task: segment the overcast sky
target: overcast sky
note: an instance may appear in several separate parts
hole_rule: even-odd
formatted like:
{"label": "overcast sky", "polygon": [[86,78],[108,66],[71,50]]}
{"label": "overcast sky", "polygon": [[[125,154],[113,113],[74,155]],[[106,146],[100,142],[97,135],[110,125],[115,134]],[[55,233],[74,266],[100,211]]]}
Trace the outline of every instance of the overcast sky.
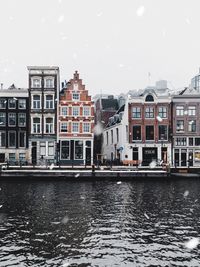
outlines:
{"label": "overcast sky", "polygon": [[27,87],[28,81],[27,66],[36,65],[54,65],[60,67],[61,80],[68,80],[72,77],[75,70],[79,71],[84,83],[90,94],[103,93],[111,93],[118,94],[129,90],[143,88],[148,85],[148,73],[151,73],[151,84],[160,79],[170,80],[170,85],[176,88],[188,85],[192,76],[198,73],[200,65],[200,33],[199,29],[200,23],[200,0],[195,0],[0,0],[0,35],[0,80],[6,87],[13,83],[20,87]]}

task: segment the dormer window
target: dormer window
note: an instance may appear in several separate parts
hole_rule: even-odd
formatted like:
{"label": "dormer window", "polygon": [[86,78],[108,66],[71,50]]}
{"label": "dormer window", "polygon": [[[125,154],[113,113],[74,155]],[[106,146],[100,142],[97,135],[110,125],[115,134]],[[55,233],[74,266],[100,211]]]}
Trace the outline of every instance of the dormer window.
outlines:
{"label": "dormer window", "polygon": [[37,77],[33,77],[31,80],[31,87],[34,88],[41,88],[41,78]]}
{"label": "dormer window", "polygon": [[44,87],[47,88],[54,88],[54,79],[51,77],[47,77],[49,78],[45,78],[44,83]]}
{"label": "dormer window", "polygon": [[153,96],[149,94],[148,96],[147,94],[145,101],[148,102],[154,102],[154,100]]}

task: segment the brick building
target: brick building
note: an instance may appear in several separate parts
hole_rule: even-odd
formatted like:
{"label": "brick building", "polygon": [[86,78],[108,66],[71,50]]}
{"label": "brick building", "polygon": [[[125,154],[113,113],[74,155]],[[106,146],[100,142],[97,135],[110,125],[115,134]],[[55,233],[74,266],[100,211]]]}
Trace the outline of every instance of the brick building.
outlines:
{"label": "brick building", "polygon": [[130,147],[132,151],[132,155],[131,159],[136,160],[140,160],[143,165],[148,165],[154,160],[160,160],[171,163],[171,98],[167,89],[165,90],[146,89],[142,94],[137,97],[135,97],[129,101],[129,141]]}
{"label": "brick building", "polygon": [[91,100],[91,96],[88,95],[88,90],[85,89],[85,85],[82,84],[82,79],[79,78],[79,73],[76,71],[74,74],[73,79],[70,79],[68,83],[63,84],[63,87],[60,93],[59,110],[59,163],[67,165],[81,165],[86,164],[91,165],[93,162],[93,141],[94,133],[93,135],[94,119],[94,106]]}
{"label": "brick building", "polygon": [[195,88],[185,88],[180,94],[173,97],[173,164],[176,166],[200,166],[200,116],[199,118],[200,110],[200,98],[199,91]]}

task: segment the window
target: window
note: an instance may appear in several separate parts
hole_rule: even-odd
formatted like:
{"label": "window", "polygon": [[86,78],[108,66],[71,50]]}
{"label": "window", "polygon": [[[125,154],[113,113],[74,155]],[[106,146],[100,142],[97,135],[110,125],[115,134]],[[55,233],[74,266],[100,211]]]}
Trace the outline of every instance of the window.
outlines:
{"label": "window", "polygon": [[6,145],[6,133],[2,131],[0,133],[0,147],[5,147]]}
{"label": "window", "polygon": [[6,102],[8,102],[4,99],[0,99],[0,109],[5,109],[6,107]]}
{"label": "window", "polygon": [[9,99],[8,104],[8,108],[11,109],[15,109],[16,107],[16,100],[14,99]]}
{"label": "window", "polygon": [[15,162],[16,161],[16,157],[15,153],[9,153],[9,162]]}
{"label": "window", "polygon": [[72,132],[77,133],[79,132],[79,123],[74,122],[73,124],[72,122]]}
{"label": "window", "polygon": [[8,125],[11,126],[16,126],[16,114],[14,113],[9,113],[8,116]]}
{"label": "window", "polygon": [[176,140],[175,144],[177,145],[175,146],[186,146],[186,138],[177,138],[174,140]]}
{"label": "window", "polygon": [[141,108],[139,107],[133,107],[132,110],[132,118],[141,118]]}
{"label": "window", "polygon": [[111,130],[111,144],[113,144],[113,130]]}
{"label": "window", "polygon": [[6,124],[6,113],[2,113],[1,111],[0,116],[0,126],[5,126]]}
{"label": "window", "polygon": [[26,109],[26,99],[19,99],[18,102],[18,108],[21,109]]}
{"label": "window", "polygon": [[196,120],[190,120],[188,123],[188,131],[191,132],[196,132]]}
{"label": "window", "polygon": [[10,132],[12,131],[8,132],[8,141],[9,147],[16,147],[16,132]]}
{"label": "window", "polygon": [[141,140],[141,126],[137,125],[133,126],[133,133],[132,134],[133,140]]}
{"label": "window", "polygon": [[83,116],[90,116],[90,107],[88,106],[84,106],[83,109]]}
{"label": "window", "polygon": [[54,108],[53,101],[53,95],[46,95],[46,100],[45,105],[46,109],[53,109]]}
{"label": "window", "polygon": [[146,140],[154,140],[154,126],[146,126]]}
{"label": "window", "polygon": [[195,146],[200,146],[200,138],[195,138]]}
{"label": "window", "polygon": [[177,120],[176,125],[176,132],[183,132],[184,130],[184,121],[182,120]]}
{"label": "window", "polygon": [[86,133],[90,133],[90,123],[83,123],[83,132]]}
{"label": "window", "polygon": [[78,116],[79,114],[79,107],[75,106],[77,107],[72,107],[72,115],[74,116]]}
{"label": "window", "polygon": [[107,146],[109,142],[108,139],[108,132],[106,132],[106,142]]}
{"label": "window", "polygon": [[167,125],[159,125],[159,140],[168,140],[168,132]]}
{"label": "window", "polygon": [[48,154],[49,156],[53,156],[54,154],[54,142],[50,141],[48,143]]}
{"label": "window", "polygon": [[81,141],[75,141],[75,159],[83,159],[83,142]]}
{"label": "window", "polygon": [[148,102],[153,102],[154,100],[153,96],[149,94],[148,96],[147,94],[145,101]]}
{"label": "window", "polygon": [[182,106],[177,106],[176,109],[176,115],[179,116],[183,116],[184,114],[184,107]]}
{"label": "window", "polygon": [[33,133],[40,133],[41,129],[40,124],[40,118],[33,118]]}
{"label": "window", "polygon": [[196,107],[194,106],[189,106],[188,109],[188,115],[191,116],[195,116],[196,114]]}
{"label": "window", "polygon": [[40,109],[41,107],[40,95],[33,95],[33,109]]}
{"label": "window", "polygon": [[61,107],[61,115],[63,116],[67,116],[67,107]]}
{"label": "window", "polygon": [[32,78],[31,83],[32,81],[31,87],[34,88],[41,88],[41,78]]}
{"label": "window", "polygon": [[120,129],[116,128],[116,134],[117,144],[119,141],[119,130]]}
{"label": "window", "polygon": [[72,96],[72,100],[79,100],[80,96],[79,93],[73,93]]}
{"label": "window", "polygon": [[21,162],[25,162],[26,160],[26,154],[24,153],[19,153],[19,161]]}
{"label": "window", "polygon": [[40,155],[42,156],[46,156],[46,142],[40,142]]}
{"label": "window", "polygon": [[160,118],[167,118],[167,107],[159,107],[158,114]]}
{"label": "window", "polygon": [[19,147],[26,147],[26,132],[19,132]]}
{"label": "window", "polygon": [[48,133],[54,133],[53,120],[53,118],[46,118],[46,125],[45,132]]}
{"label": "window", "polygon": [[67,132],[68,130],[68,126],[67,122],[61,122],[61,126],[60,131],[63,132]]}
{"label": "window", "polygon": [[189,146],[193,146],[193,138],[189,138]]}
{"label": "window", "polygon": [[19,113],[18,116],[18,124],[20,127],[25,126],[26,126],[26,114],[24,113]]}
{"label": "window", "polygon": [[70,149],[69,145],[69,141],[61,141],[61,159],[70,159],[69,150],[70,152],[69,147]]}
{"label": "window", "polygon": [[52,78],[45,78],[44,83],[45,88],[54,88],[54,79]]}
{"label": "window", "polygon": [[147,107],[145,110],[145,118],[154,118],[154,108],[152,107]]}

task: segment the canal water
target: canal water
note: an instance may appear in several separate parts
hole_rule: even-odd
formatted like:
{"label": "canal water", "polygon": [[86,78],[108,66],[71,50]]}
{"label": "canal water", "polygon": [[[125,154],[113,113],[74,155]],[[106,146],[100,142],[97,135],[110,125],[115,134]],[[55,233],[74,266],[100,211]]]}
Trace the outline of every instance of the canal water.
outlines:
{"label": "canal water", "polygon": [[195,179],[169,180],[157,179],[145,180],[141,179],[136,181],[83,181],[77,180],[68,182],[64,181],[54,182],[50,181],[40,182],[36,181],[0,182],[0,266],[61,266],[65,267],[86,266],[176,266],[200,266],[200,254],[197,246],[192,249],[185,246],[186,242],[194,238],[199,238],[200,230],[200,180]]}

